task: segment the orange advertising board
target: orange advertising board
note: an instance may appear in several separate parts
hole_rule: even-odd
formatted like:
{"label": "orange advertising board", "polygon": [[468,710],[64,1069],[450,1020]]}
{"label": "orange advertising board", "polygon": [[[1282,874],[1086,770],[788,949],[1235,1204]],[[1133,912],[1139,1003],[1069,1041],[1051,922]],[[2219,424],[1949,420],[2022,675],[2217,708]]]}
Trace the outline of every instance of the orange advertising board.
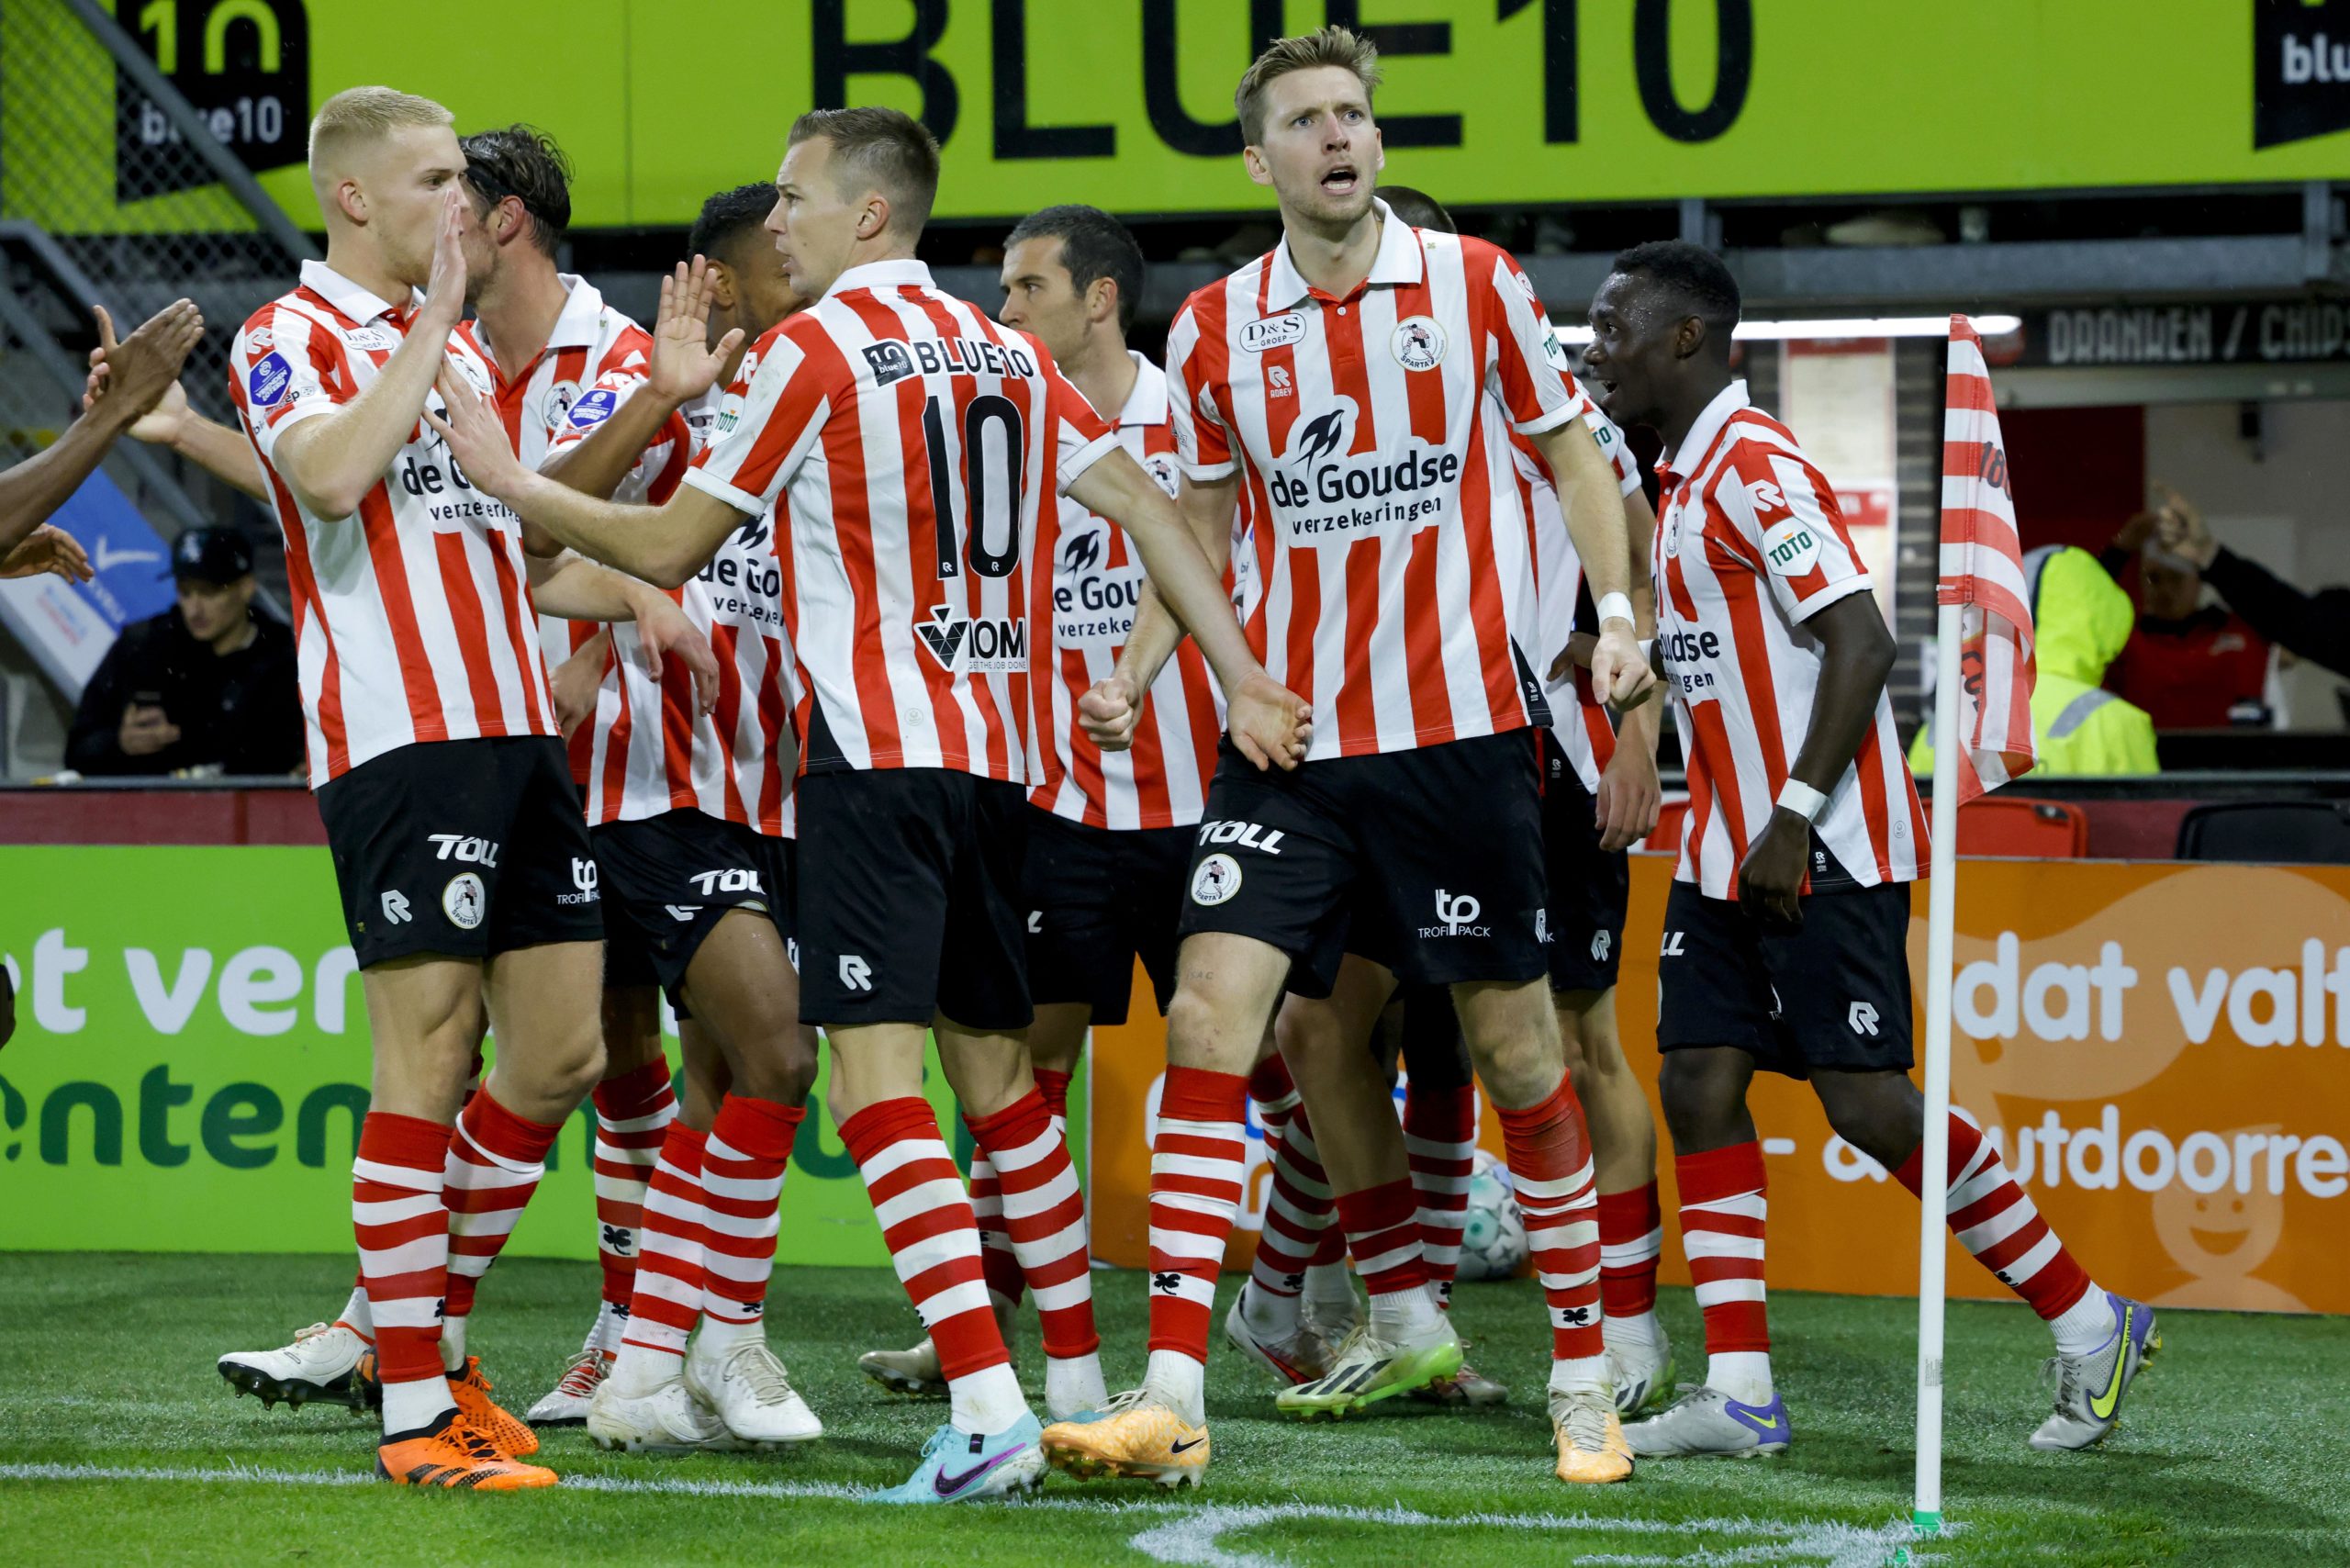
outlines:
{"label": "orange advertising board", "polygon": [[[1952,1097],[1987,1130],[2050,1222],[2100,1283],[2159,1305],[2271,1311],[2350,1313],[2350,868],[2047,861],[1966,861],[1960,867]],[[1770,1181],[1769,1283],[1775,1288],[1892,1295],[1915,1294],[1918,1205],[1872,1161],[1833,1137],[1806,1085],[1763,1075],[1751,1095]],[[1163,1067],[1163,1031],[1143,988],[1125,1026],[1095,1031],[1091,1159],[1094,1252],[1108,1262],[1141,1267],[1147,1251],[1149,1120]],[[1671,861],[1636,857],[1618,1007],[1628,1056],[1654,1100],[1656,957]],[[1248,1212],[1226,1266],[1247,1266],[1270,1177],[1253,1135]],[[2008,1293],[1952,1242],[1948,1280],[1953,1295],[1999,1299]],[[1910,947],[1921,1049],[1926,899],[1922,882],[1914,896]],[[1668,1232],[1677,1232],[1670,1153],[1660,1169]],[[1662,1277],[1688,1282],[1677,1239],[1668,1237]],[[1486,1110],[1482,1141],[1498,1155],[1499,1125]]]}

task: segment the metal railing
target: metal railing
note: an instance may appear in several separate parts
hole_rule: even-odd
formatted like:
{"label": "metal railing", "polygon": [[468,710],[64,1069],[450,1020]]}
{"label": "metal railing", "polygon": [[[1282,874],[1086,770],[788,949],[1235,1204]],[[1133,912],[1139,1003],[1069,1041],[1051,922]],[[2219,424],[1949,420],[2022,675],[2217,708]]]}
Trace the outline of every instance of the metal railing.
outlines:
{"label": "metal railing", "polygon": [[122,27],[94,0],[9,0],[0,10],[0,218],[45,234],[67,266],[48,269],[83,319],[81,328],[53,323],[62,342],[86,342],[87,306],[103,302],[124,331],[182,294],[196,298],[211,326],[190,362],[186,381],[193,404],[214,418],[232,418],[225,371],[235,328],[254,309],[283,291],[314,247]]}

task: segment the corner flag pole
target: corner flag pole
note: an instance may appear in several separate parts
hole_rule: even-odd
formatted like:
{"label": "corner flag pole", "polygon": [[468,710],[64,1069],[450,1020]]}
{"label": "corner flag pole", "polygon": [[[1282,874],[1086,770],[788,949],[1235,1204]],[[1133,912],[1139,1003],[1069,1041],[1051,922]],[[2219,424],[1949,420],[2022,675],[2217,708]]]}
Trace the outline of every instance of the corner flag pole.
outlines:
{"label": "corner flag pole", "polygon": [[1923,1135],[1919,1265],[1917,1442],[1913,1524],[1919,1534],[1938,1535],[1942,1529],[1942,1444],[1946,1266],[1947,1170],[1955,885],[1955,831],[1960,791],[1962,605],[1942,602],[1937,611],[1933,784],[1931,801]]}

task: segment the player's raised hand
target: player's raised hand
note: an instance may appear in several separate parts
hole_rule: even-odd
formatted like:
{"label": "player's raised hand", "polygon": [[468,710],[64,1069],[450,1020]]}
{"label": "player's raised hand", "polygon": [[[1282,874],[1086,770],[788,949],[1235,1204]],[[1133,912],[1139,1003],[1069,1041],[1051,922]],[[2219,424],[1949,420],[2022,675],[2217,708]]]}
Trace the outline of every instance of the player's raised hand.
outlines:
{"label": "player's raised hand", "polygon": [[90,582],[95,575],[83,547],[69,534],[53,525],[42,524],[0,558],[0,579],[25,577],[49,573],[76,582]]}
{"label": "player's raised hand", "polygon": [[714,709],[721,671],[708,640],[675,601],[657,592],[638,596],[637,633],[647,674],[657,682],[664,677],[665,658],[672,655],[688,667],[694,679],[698,712],[705,716]]}
{"label": "player's raised hand", "polygon": [[129,428],[158,405],[168,393],[177,390],[182,367],[203,333],[203,318],[193,302],[183,297],[155,313],[126,340],[117,342],[111,318],[103,307],[93,307],[100,335],[99,352],[93,357],[94,377],[104,384],[98,392],[106,412]]}
{"label": "player's raised hand", "polygon": [[1104,751],[1122,751],[1130,749],[1140,715],[1140,702],[1129,678],[1115,673],[1099,681],[1078,700],[1078,714],[1081,728]]}
{"label": "player's raised hand", "polygon": [[1590,663],[1594,693],[1604,702],[1620,712],[1639,706],[1656,692],[1657,678],[1648,659],[1642,655],[1635,634],[1624,622],[1604,622],[1592,650]]}
{"label": "player's raised hand", "polygon": [[1249,676],[1229,695],[1226,713],[1227,732],[1237,750],[1259,769],[1271,766],[1292,771],[1304,759],[1312,738],[1311,708],[1304,700],[1260,670]]}
{"label": "player's raised hand", "polygon": [[[129,424],[127,433],[141,442],[169,445],[177,441],[186,425],[190,409],[183,385],[175,380],[168,386],[154,407]],[[91,351],[82,408],[88,412],[106,395],[112,384],[112,356],[120,349],[110,315],[102,306],[93,307],[101,342]]]}
{"label": "player's raised hand", "polygon": [[705,395],[742,348],[745,334],[740,327],[728,331],[714,347],[706,340],[715,283],[705,258],[697,254],[689,263],[678,263],[673,274],[663,278],[646,389],[673,405],[681,405]]}
{"label": "player's raised hand", "polygon": [[458,184],[447,187],[442,212],[436,227],[433,252],[420,320],[442,330],[453,330],[462,320],[466,301],[467,268],[463,245],[466,199]]}
{"label": "player's raised hand", "polygon": [[490,403],[478,393],[455,364],[445,360],[436,383],[446,413],[436,416],[428,407],[422,417],[448,445],[452,456],[472,484],[486,494],[505,500],[527,475],[515,454],[503,423]]}

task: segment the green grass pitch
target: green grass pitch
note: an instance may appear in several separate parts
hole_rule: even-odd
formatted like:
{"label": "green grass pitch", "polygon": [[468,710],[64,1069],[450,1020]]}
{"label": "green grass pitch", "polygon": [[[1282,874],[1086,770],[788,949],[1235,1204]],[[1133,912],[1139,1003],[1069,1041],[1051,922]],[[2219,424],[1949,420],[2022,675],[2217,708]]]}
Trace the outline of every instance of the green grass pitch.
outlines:
{"label": "green grass pitch", "polygon": [[[1400,1407],[1335,1427],[1281,1421],[1257,1379],[1219,1346],[1208,1385],[1216,1458],[1205,1489],[1169,1497],[1151,1486],[1051,1480],[1037,1502],[891,1511],[857,1502],[858,1490],[900,1481],[945,1406],[888,1396],[853,1371],[856,1352],[915,1336],[896,1282],[883,1271],[783,1269],[775,1282],[770,1330],[829,1435],[797,1453],[658,1459],[601,1454],[576,1430],[550,1435],[541,1456],[566,1478],[554,1492],[496,1496],[408,1494],[368,1481],[373,1426],[336,1406],[271,1410],[231,1396],[212,1368],[221,1351],[274,1345],[342,1301],[350,1264],[319,1257],[0,1255],[0,1562],[124,1563],[600,1564],[1199,1563],[1223,1568],[1373,1564],[1879,1564],[1905,1540],[1912,1457],[1912,1305],[1784,1293],[1772,1300],[1778,1375],[1794,1416],[1796,1446],[1783,1461],[1646,1463],[1629,1485],[1572,1489],[1552,1478],[1539,1392],[1548,1344],[1532,1282],[1461,1287],[1458,1313],[1480,1366],[1515,1389],[1508,1407],[1469,1416]],[[2042,1456],[2023,1445],[2042,1413],[2045,1331],[2016,1305],[1951,1306],[1945,1539],[1914,1545],[1912,1561],[1971,1564],[2350,1563],[2350,1479],[2342,1462],[2350,1392],[2350,1322],[2170,1312],[2165,1351],[2134,1389],[2121,1428],[2101,1451]],[[597,1287],[591,1264],[509,1260],[486,1283],[473,1339],[514,1410],[543,1392],[585,1329]],[[1139,1374],[1144,1300],[1136,1275],[1097,1274],[1112,1387]],[[1696,1312],[1687,1292],[1668,1292],[1662,1306],[1691,1376],[1699,1361]],[[1033,1397],[1042,1372],[1031,1318],[1019,1347]]]}

